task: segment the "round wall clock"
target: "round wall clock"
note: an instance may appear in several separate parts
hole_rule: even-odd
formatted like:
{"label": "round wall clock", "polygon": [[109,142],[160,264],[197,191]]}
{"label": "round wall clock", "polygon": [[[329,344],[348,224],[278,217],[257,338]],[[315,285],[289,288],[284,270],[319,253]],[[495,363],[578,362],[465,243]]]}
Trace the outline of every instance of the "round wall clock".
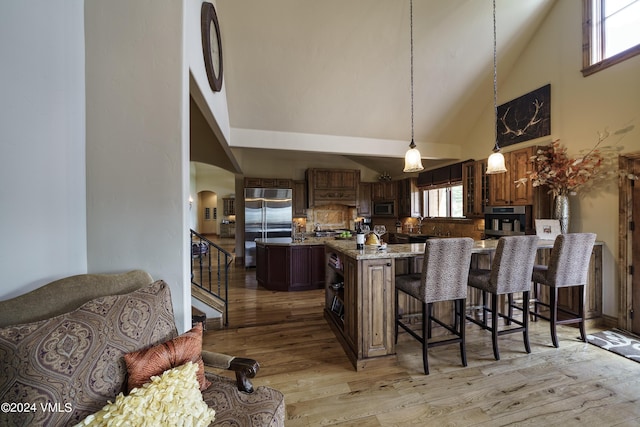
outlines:
{"label": "round wall clock", "polygon": [[209,83],[213,91],[219,92],[222,88],[223,72],[222,49],[219,25],[216,13],[213,4],[203,1],[201,11],[201,30],[203,51],[205,67]]}

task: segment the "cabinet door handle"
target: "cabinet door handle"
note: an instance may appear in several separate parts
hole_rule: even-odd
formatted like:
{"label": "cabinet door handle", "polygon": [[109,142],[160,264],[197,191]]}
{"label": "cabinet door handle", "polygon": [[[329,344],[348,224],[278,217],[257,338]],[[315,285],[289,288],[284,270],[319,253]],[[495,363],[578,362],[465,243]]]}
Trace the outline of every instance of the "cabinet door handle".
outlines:
{"label": "cabinet door handle", "polygon": [[387,263],[386,266],[390,267],[391,265],[391,263]]}

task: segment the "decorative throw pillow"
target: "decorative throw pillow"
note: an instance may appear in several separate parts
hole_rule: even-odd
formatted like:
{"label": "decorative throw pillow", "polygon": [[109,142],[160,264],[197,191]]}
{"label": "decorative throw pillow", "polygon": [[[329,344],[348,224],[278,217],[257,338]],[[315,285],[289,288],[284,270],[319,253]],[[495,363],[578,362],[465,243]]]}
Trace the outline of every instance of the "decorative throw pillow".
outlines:
{"label": "decorative throw pillow", "polygon": [[173,339],[154,346],[124,355],[128,373],[128,392],[135,388],[139,388],[153,377],[167,370],[191,361],[198,365],[197,379],[201,390],[208,388],[210,384],[204,374],[204,365],[201,357],[202,347],[202,323],[197,323],[192,329]]}
{"label": "decorative throw pillow", "polygon": [[158,281],[128,294],[99,297],[84,304],[74,311],[40,321],[0,328],[0,402],[19,402],[33,404],[36,410],[28,412],[0,412],[0,426],[68,425],[79,421],[102,408],[109,399],[113,399],[126,385],[126,368],[123,358],[124,354],[171,339],[177,335],[168,284]]}
{"label": "decorative throw pillow", "polygon": [[176,425],[206,427],[213,421],[215,416],[215,411],[207,406],[202,397],[196,377],[197,365],[191,362],[166,371],[160,376],[151,376],[151,382],[145,383],[142,387],[132,390],[130,394],[126,396],[121,393],[117,396],[114,403],[109,402],[102,410],[85,418],[78,426],[87,426],[96,427],[121,425],[140,426],[151,426]]}

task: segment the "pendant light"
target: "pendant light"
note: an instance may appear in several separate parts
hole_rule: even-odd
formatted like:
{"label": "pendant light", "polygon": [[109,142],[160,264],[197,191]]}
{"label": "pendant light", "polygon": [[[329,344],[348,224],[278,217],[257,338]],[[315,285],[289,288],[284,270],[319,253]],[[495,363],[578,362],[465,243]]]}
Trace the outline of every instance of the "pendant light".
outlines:
{"label": "pendant light", "polygon": [[410,0],[410,56],[411,60],[410,67],[410,80],[411,102],[411,142],[409,148],[405,155],[405,164],[403,172],[409,173],[422,171],[424,168],[421,159],[421,155],[414,142],[414,94],[413,81],[414,83],[413,74],[413,37],[413,0]]}
{"label": "pendant light", "polygon": [[498,174],[507,172],[505,165],[505,160],[498,144],[497,126],[496,125],[498,117],[497,110],[497,57],[496,24],[496,1],[493,0],[493,78],[493,97],[494,115],[495,141],[494,152],[489,157],[487,161],[487,167],[486,174]]}

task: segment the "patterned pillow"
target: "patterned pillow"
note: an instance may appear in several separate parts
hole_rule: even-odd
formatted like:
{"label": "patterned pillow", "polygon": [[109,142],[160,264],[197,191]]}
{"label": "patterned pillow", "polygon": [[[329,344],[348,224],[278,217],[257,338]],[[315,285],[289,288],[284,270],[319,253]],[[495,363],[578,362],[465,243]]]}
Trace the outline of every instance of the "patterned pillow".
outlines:
{"label": "patterned pillow", "polygon": [[18,402],[33,405],[31,411],[0,413],[0,425],[22,426],[41,425],[67,425],[79,421],[104,406],[108,399],[112,399],[122,390],[125,383],[126,371],[123,354],[165,341],[175,336],[176,332],[169,288],[163,281],[158,281],[129,294],[101,297],[87,302],[74,311],[42,321],[0,328],[0,402]]}
{"label": "patterned pillow", "polygon": [[215,411],[207,406],[199,390],[199,385],[196,378],[197,364],[188,362],[180,366],[166,371],[159,376],[151,376],[151,381],[136,389],[126,396],[120,393],[113,403],[109,402],[104,408],[95,414],[90,415],[77,426],[83,426],[100,427],[110,425],[151,426],[161,426],[178,425],[200,427],[206,427],[214,420]]}
{"label": "patterned pillow", "polygon": [[204,364],[201,356],[202,350],[202,335],[203,331],[202,324],[198,323],[189,331],[171,340],[149,348],[130,353],[124,355],[128,373],[128,392],[135,388],[139,388],[153,377],[159,375],[168,370],[190,361],[198,365],[197,378],[201,390],[205,390],[210,384],[204,374]]}

